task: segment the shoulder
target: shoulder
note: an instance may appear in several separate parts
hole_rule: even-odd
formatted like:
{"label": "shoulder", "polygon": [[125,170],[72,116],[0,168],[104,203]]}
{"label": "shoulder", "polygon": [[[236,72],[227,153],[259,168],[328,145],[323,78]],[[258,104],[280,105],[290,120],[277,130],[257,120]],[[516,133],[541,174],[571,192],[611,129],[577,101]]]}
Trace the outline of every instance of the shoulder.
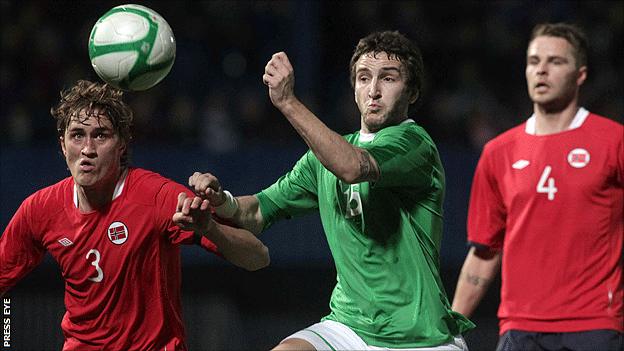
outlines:
{"label": "shoulder", "polygon": [[172,181],[157,173],[147,170],[140,168],[130,168],[128,172],[128,185],[132,188],[146,190],[153,188],[155,186],[161,185],[167,182]]}
{"label": "shoulder", "polygon": [[39,218],[53,216],[59,212],[63,211],[66,201],[71,199],[73,195],[73,182],[72,177],[68,177],[54,184],[39,190],[32,194],[24,200],[23,205],[33,214],[34,218]]}
{"label": "shoulder", "polygon": [[379,131],[379,135],[383,135],[406,136],[424,138],[430,139],[430,137],[426,130],[412,119],[408,119],[403,122],[397,125],[387,127]]}
{"label": "shoulder", "polygon": [[71,197],[73,193],[73,181],[71,177],[68,177],[56,183],[37,191],[28,197],[26,201],[32,202],[36,204],[40,207],[48,209],[60,206],[66,197]]}
{"label": "shoulder", "polygon": [[169,190],[174,191],[182,191],[187,189],[180,184],[155,172],[139,168],[129,168],[128,177],[126,182],[127,190],[127,197],[131,200],[141,202],[153,203],[160,192]]}
{"label": "shoulder", "polygon": [[432,150],[436,149],[434,141],[424,128],[413,121],[414,120],[409,119],[400,124],[387,127],[377,132],[371,144],[374,148],[375,145],[384,146],[394,145],[395,146],[402,146],[408,149],[421,148],[425,146]]}
{"label": "shoulder", "polygon": [[512,128],[502,133],[486,143],[483,149],[483,155],[500,152],[498,150],[504,150],[516,143],[525,132],[526,122],[525,122]]}
{"label": "shoulder", "polygon": [[303,154],[295,164],[295,168],[302,169],[306,167],[311,167],[315,169],[322,166],[320,161],[311,149],[309,149]]}
{"label": "shoulder", "polygon": [[584,125],[584,127],[593,134],[598,134],[603,139],[609,138],[622,139],[624,134],[624,125],[616,121],[600,115],[592,113],[590,113]]}

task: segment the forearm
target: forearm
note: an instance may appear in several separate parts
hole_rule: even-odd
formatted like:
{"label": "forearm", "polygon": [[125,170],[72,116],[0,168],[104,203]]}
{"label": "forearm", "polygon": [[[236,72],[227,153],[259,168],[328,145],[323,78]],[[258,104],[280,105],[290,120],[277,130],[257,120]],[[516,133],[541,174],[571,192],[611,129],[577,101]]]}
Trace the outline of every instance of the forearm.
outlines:
{"label": "forearm", "polygon": [[263,218],[261,213],[258,198],[254,195],[243,196],[237,197],[238,207],[233,217],[228,219],[237,225],[248,230],[256,235],[260,234],[263,228],[264,224]]}
{"label": "forearm", "polygon": [[278,107],[282,113],[286,117],[323,165],[331,172],[340,179],[348,183],[354,183],[369,180],[376,180],[377,175],[376,170],[376,165],[366,150],[354,146],[350,144],[340,135],[330,129],[297,99],[293,98],[291,102],[283,104]]}
{"label": "forearm", "polygon": [[478,277],[467,273],[461,272],[456,289],[452,307],[453,310],[462,314],[467,317],[471,316],[487,291],[489,283],[482,278],[484,277]]}
{"label": "forearm", "polygon": [[476,249],[472,247],[463,266],[458,280],[452,306],[453,311],[461,313],[467,317],[470,317],[486,293],[489,286],[499,270],[500,266],[500,253],[496,252],[481,253],[477,254]]}
{"label": "forearm", "polygon": [[236,228],[218,223],[213,221],[211,225],[204,235],[216,245],[223,257],[233,264],[251,271],[257,270],[266,267],[270,262],[269,252],[267,247],[252,233],[244,229]]}

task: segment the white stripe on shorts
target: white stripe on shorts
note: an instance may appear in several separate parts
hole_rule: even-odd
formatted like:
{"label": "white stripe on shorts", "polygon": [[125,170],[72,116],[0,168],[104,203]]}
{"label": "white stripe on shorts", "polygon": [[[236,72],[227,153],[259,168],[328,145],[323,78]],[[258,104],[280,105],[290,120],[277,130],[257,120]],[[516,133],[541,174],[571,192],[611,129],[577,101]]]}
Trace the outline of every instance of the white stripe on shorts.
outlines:
{"label": "white stripe on shorts", "polygon": [[313,345],[317,351],[359,350],[368,351],[469,351],[466,343],[461,335],[455,336],[453,341],[445,344],[432,347],[416,348],[403,348],[399,349],[380,347],[368,345],[352,330],[344,324],[330,320],[326,320],[294,333],[281,341],[293,338],[302,339]]}

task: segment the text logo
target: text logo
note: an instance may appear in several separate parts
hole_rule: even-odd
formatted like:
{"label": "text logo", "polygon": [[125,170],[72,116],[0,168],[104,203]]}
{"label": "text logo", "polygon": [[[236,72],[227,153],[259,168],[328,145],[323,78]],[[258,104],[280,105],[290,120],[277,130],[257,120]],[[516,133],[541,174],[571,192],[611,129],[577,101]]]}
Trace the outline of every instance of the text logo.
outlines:
{"label": "text logo", "polygon": [[3,323],[3,342],[2,344],[4,348],[11,348],[11,299],[6,297],[3,300],[3,319],[2,317]]}

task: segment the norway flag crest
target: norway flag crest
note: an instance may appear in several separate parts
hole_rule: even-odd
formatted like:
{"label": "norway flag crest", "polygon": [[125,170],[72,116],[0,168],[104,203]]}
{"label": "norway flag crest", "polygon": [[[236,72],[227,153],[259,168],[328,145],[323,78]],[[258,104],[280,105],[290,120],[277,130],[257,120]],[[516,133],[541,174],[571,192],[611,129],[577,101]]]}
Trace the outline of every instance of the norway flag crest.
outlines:
{"label": "norway flag crest", "polygon": [[128,230],[126,226],[121,222],[114,222],[108,226],[108,237],[111,242],[117,245],[121,245],[127,240],[128,236]]}
{"label": "norway flag crest", "polygon": [[568,162],[572,167],[577,168],[583,168],[589,163],[590,159],[590,155],[588,151],[582,148],[575,148],[569,153],[567,158]]}

